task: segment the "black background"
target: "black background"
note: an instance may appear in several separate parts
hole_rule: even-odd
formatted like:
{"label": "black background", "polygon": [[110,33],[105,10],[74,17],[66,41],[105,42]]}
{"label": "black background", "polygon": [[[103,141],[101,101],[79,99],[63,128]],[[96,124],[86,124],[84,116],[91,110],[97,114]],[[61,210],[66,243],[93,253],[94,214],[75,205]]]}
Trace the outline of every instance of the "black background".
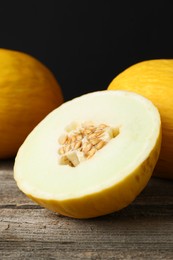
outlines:
{"label": "black background", "polygon": [[61,86],[66,100],[91,91],[105,89],[115,76],[129,66],[142,60],[158,58],[173,58],[173,1],[120,1],[102,0],[98,1],[66,0],[57,1],[53,0],[46,1],[42,0],[10,1],[0,1],[0,47],[22,51],[32,55],[45,64],[54,74]]}

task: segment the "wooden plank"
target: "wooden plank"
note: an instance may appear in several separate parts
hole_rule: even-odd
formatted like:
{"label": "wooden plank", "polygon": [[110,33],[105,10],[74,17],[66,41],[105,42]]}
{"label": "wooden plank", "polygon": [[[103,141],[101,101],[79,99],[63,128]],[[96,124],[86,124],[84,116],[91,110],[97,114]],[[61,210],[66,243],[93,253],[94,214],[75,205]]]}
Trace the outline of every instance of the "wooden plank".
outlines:
{"label": "wooden plank", "polygon": [[[78,220],[61,217],[44,209],[33,210],[19,209],[1,209],[0,212],[1,219],[0,224],[0,252],[3,252],[4,257],[10,250],[12,255],[18,255],[21,251],[26,253],[26,256],[31,256],[29,249],[30,247],[40,257],[47,255],[51,252],[52,257],[56,257],[57,251],[63,255],[66,251],[66,257],[68,252],[70,256],[75,255],[88,252],[95,254],[97,251],[98,255],[102,252],[110,258],[110,253],[119,256],[126,257],[129,255],[131,258],[134,254],[143,256],[141,257],[151,256],[155,259],[171,259],[173,242],[173,228],[172,217],[147,217],[146,216],[130,217],[119,214],[112,214],[108,216],[90,220]],[[44,252],[39,252],[39,251],[44,248]]]}
{"label": "wooden plank", "polygon": [[173,259],[173,182],[171,181],[152,178],[147,187],[130,206],[118,212],[103,217],[86,220],[80,220],[64,217],[47,210],[39,206],[27,198],[23,193],[19,191],[13,178],[13,174],[12,170],[13,164],[12,160],[0,163],[0,259],[66,259],[102,259],[106,260],[113,259]]}
{"label": "wooden plank", "polygon": [[[108,217],[104,217],[97,219],[79,221],[58,216],[45,210],[16,210],[9,209],[1,211],[1,218],[5,220],[0,227],[0,251],[5,258],[8,255],[17,257],[21,251],[25,257],[36,257],[46,259],[44,256],[48,257],[49,253],[54,260],[58,255],[62,260],[64,254],[66,259],[71,259],[72,256],[76,258],[78,254],[84,257],[87,252],[93,257],[97,255],[98,258],[86,258],[87,259],[107,259],[117,256],[115,259],[126,259],[124,258],[132,259],[135,255],[147,260],[146,255],[150,259],[171,259],[173,240],[172,233],[173,231],[172,218],[166,217],[163,222],[161,218],[149,218],[144,216],[136,218],[121,217],[117,218],[113,214]],[[101,257],[102,253],[106,258]],[[30,253],[32,248],[33,255]]]}

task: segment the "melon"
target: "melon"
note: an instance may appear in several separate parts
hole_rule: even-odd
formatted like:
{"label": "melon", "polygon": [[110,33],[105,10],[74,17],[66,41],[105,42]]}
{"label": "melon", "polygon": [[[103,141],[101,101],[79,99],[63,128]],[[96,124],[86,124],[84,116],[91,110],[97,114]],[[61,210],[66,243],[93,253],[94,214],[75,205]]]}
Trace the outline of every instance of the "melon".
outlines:
{"label": "melon", "polygon": [[172,161],[173,153],[173,59],[156,59],[154,60],[148,60],[140,62],[131,66],[125,70],[115,77],[109,85],[107,90],[123,90],[132,91],[137,93],[151,100],[158,109],[160,113],[161,117],[162,125],[162,145],[159,159],[153,175],[159,177],[173,179],[173,159]]}
{"label": "melon", "polygon": [[159,156],[161,141],[161,126],[160,115],[156,107],[147,99],[135,93],[126,91],[99,91],[80,96],[63,104],[52,112],[42,121],[37,126],[29,135],[19,150],[15,160],[14,171],[14,177],[19,188],[23,192],[34,201],[46,208],[63,215],[75,218],[91,218],[117,211],[129,205],[144,188],[147,184],[151,176]]}
{"label": "melon", "polygon": [[4,49],[0,49],[0,159],[4,159],[15,156],[19,148],[27,136],[40,121],[48,114],[63,102],[63,97],[60,85],[50,70],[42,63],[30,55],[17,51]]}

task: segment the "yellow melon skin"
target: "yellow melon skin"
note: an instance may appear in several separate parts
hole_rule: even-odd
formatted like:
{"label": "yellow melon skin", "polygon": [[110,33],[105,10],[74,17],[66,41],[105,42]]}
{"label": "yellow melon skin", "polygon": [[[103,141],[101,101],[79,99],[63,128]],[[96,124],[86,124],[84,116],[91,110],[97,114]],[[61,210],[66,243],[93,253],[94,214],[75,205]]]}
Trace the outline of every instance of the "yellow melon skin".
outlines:
{"label": "yellow melon skin", "polygon": [[141,62],[134,65],[128,68],[117,76],[113,80],[108,87],[108,90],[126,90],[135,92],[142,95],[147,98],[151,100],[159,110],[161,115],[162,125],[162,144],[160,156],[154,172],[155,177],[156,176],[173,179],[173,115],[173,59],[159,59],[157,60],[150,60]]}
{"label": "yellow melon skin", "polygon": [[64,101],[60,87],[52,73],[40,62],[34,58],[26,54],[12,50],[0,49],[0,159],[6,158],[14,156],[26,137],[31,131],[47,114],[60,105]]}

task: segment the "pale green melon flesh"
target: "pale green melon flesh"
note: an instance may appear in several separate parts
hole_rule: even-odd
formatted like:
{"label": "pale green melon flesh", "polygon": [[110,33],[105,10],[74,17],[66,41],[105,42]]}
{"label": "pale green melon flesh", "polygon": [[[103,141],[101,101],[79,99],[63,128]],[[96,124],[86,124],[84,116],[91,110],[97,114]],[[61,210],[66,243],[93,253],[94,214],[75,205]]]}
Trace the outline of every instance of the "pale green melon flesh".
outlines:
{"label": "pale green melon flesh", "polygon": [[[81,96],[71,101],[65,103],[48,115],[32,132],[21,147],[17,155],[14,170],[14,176],[20,189],[27,194],[31,194],[36,197],[40,197],[48,199],[56,199],[61,200],[78,197],[105,189],[124,179],[128,175],[132,172],[146,160],[151,151],[154,147],[158,138],[160,130],[160,117],[157,110],[150,101],[136,94],[125,91],[101,91]],[[91,158],[81,163],[75,167],[60,164],[58,150],[60,146],[58,139],[62,134],[67,126],[73,122],[77,122],[81,123],[86,121],[92,121],[96,123],[103,123],[115,128],[119,128],[119,134],[100,150]]]}

